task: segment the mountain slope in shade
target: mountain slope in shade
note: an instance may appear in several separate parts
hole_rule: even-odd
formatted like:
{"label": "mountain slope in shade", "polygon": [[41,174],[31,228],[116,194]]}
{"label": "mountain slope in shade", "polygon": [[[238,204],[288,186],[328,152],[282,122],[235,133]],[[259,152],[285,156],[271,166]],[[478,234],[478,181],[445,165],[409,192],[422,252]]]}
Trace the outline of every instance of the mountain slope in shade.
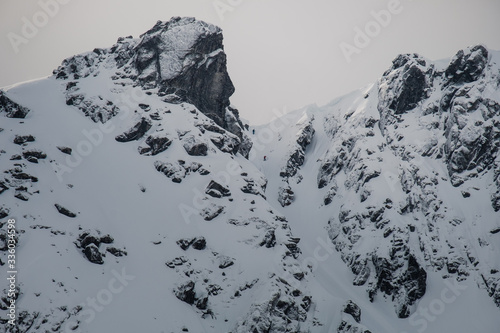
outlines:
{"label": "mountain slope in shade", "polygon": [[[1,286],[0,308],[1,332],[331,332],[396,332],[477,330],[493,332],[498,325],[499,280],[498,253],[500,180],[498,162],[499,77],[498,54],[480,46],[461,51],[447,64],[435,64],[417,55],[400,55],[378,83],[320,107],[312,106],[286,115],[252,134],[228,99],[235,90],[228,75],[220,28],[192,18],[175,18],[157,24],[139,38],[120,38],[114,46],[68,58],[47,78],[4,88],[0,93],[0,154],[1,278],[6,281],[6,219],[15,217],[18,235],[17,258],[18,271],[17,327],[7,325],[7,290]],[[436,304],[446,307],[436,313]]]}

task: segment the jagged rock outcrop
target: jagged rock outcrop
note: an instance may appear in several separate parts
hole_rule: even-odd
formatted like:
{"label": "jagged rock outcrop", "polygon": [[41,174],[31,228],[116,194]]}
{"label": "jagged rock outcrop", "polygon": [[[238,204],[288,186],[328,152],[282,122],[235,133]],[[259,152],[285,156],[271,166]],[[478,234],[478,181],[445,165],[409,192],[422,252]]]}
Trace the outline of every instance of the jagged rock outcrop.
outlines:
{"label": "jagged rock outcrop", "polygon": [[[431,62],[416,54],[404,54],[395,58],[392,65],[376,84],[336,100],[321,109],[322,113],[306,110],[290,118],[298,122],[315,115],[311,123],[318,141],[328,140],[328,144],[306,152],[305,159],[318,170],[314,178],[306,174],[297,177],[297,185],[290,182],[294,177],[272,184],[280,192],[279,201],[285,207],[286,183],[296,195],[293,205],[310,209],[311,199],[302,197],[301,187],[304,182],[316,182],[320,199],[316,208],[329,217],[329,235],[336,249],[353,273],[353,285],[365,287],[370,299],[382,296],[393,301],[397,317],[407,317],[412,314],[418,301],[427,291],[427,280],[431,272],[440,272],[445,279],[453,278],[459,281],[472,276],[496,301],[499,287],[497,269],[490,270],[489,258],[481,254],[495,241],[482,231],[472,238],[459,236],[499,218],[494,213],[500,211],[500,173],[498,169],[500,109],[499,94],[500,70],[497,61],[491,60],[492,54],[482,46],[474,46],[461,51],[446,65]],[[290,136],[291,130],[279,131],[272,150],[284,149],[292,157],[296,148],[282,137]],[[355,323],[346,323],[340,331],[348,331]],[[275,172],[285,176],[284,169],[281,165]],[[479,201],[485,207],[479,211],[474,203]]]}
{"label": "jagged rock outcrop", "polygon": [[297,137],[294,144],[295,145],[294,149],[290,151],[288,158],[285,165],[280,173],[280,176],[286,179],[295,176],[300,168],[304,164],[306,150],[308,146],[311,142],[314,136],[315,130],[312,124],[314,117],[313,117],[306,122],[297,124],[298,128]]}
{"label": "jagged rock outcrop", "polygon": [[468,83],[476,81],[482,74],[488,62],[488,52],[484,46],[480,45],[476,45],[468,49],[458,51],[458,53],[453,57],[444,74],[446,79],[445,84],[453,84]]}
{"label": "jagged rock outcrop", "polygon": [[428,66],[426,60],[416,54],[405,54],[399,56],[393,60],[393,66],[385,72],[380,81],[379,88],[379,98],[378,109],[380,113],[380,120],[379,125],[381,130],[383,131],[387,123],[398,119],[398,116],[406,112],[415,108],[427,95],[429,88],[432,84],[432,66]]}
{"label": "jagged rock outcrop", "polygon": [[20,118],[22,119],[26,117],[26,116],[30,111],[29,109],[15,102],[8,97],[7,96],[5,92],[0,90],[0,113],[5,113],[5,116],[9,118]]}
{"label": "jagged rock outcrop", "polygon": [[205,193],[215,198],[219,198],[231,196],[231,194],[230,190],[226,187],[212,180],[207,186],[206,190],[205,188]]}
{"label": "jagged rock outcrop", "polygon": [[[119,135],[115,137],[115,140],[119,142],[127,142],[131,141],[138,140],[141,138],[151,129],[152,125],[151,121],[145,118],[141,118],[141,120],[135,124],[132,128],[122,134]],[[150,143],[152,143],[151,141],[150,139]]]}
{"label": "jagged rock outcrop", "polygon": [[[128,84],[138,85],[147,91],[155,90],[158,95],[163,97],[165,102],[178,104],[184,102],[191,103],[223,129],[235,135],[239,142],[231,146],[247,158],[253,143],[245,132],[246,128],[240,120],[238,110],[230,106],[229,99],[235,89],[227,72],[226,63],[226,55],[224,51],[222,30],[218,27],[190,17],[174,17],[167,22],[158,21],[155,26],[136,39],[130,37],[120,38],[114,46],[108,49],[95,49],[91,52],[66,59],[54,73],[57,79],[70,80],[66,86],[67,104],[75,106],[96,122],[105,122],[114,117],[122,109],[130,113],[131,104],[127,102],[114,103],[99,96],[88,96],[80,92],[79,79],[98,75],[101,68],[113,66],[118,69],[112,79],[117,84],[125,84],[121,81],[129,80]],[[143,111],[150,111],[144,106]]]}

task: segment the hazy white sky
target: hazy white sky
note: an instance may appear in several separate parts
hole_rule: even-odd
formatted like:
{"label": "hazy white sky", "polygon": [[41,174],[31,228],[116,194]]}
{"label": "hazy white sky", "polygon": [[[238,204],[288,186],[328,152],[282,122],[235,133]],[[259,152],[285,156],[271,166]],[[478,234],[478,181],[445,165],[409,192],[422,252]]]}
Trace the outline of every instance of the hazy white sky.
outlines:
{"label": "hazy white sky", "polygon": [[[225,50],[228,56],[228,68],[236,90],[231,100],[243,116],[255,125],[268,121],[273,117],[272,109],[291,110],[313,103],[325,104],[332,99],[376,80],[390,65],[393,58],[399,53],[416,52],[432,60],[451,57],[458,50],[473,44],[483,43],[489,48],[500,50],[500,0],[494,0],[301,0],[13,0],[0,0],[0,86],[49,75],[67,57],[99,47],[109,47],[121,36],[132,35],[136,37],[150,28],[159,20],[167,20],[174,16],[192,16],[220,26],[224,31]],[[29,30],[29,24],[35,24],[35,30]]]}

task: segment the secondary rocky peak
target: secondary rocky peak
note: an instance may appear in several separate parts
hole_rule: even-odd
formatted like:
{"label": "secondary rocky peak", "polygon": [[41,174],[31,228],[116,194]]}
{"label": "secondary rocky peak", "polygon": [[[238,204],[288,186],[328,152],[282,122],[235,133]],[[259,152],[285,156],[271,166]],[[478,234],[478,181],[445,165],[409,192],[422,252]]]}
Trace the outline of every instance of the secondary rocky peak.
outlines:
{"label": "secondary rocky peak", "polygon": [[381,117],[380,126],[381,130],[384,130],[386,124],[393,116],[402,114],[413,109],[426,97],[428,88],[432,85],[432,68],[428,66],[426,60],[421,57],[417,54],[401,54],[393,60],[393,64],[390,69],[385,72],[380,81],[379,88],[379,101],[378,108]]}
{"label": "secondary rocky peak", "polygon": [[224,51],[222,30],[217,26],[189,17],[174,17],[168,21],[159,21],[149,30],[136,39],[130,36],[119,38],[116,44],[107,49],[98,49],[66,59],[54,73],[57,79],[73,80],[67,84],[67,104],[75,106],[96,122],[105,122],[118,114],[119,106],[98,96],[83,96],[79,91],[79,80],[92,76],[103,76],[113,91],[129,85],[142,88],[148,95],[155,94],[166,103],[178,104],[184,102],[190,103],[219,126],[238,137],[237,151],[247,157],[252,144],[239,117],[238,111],[230,106],[230,96],[234,93],[235,89],[227,71],[226,58]]}
{"label": "secondary rocky peak", "polygon": [[152,29],[140,36],[141,40],[135,49],[134,65],[137,72],[137,79],[139,84],[146,88],[159,88],[159,93],[174,94],[181,99],[192,103],[218,124],[225,127],[225,108],[229,106],[229,98],[234,92],[234,87],[227,72],[225,55],[222,42],[223,38],[221,29],[213,25],[190,18],[182,18],[176,17],[167,22],[158,22]]}
{"label": "secondary rocky peak", "polygon": [[476,45],[463,50],[459,50],[455,56],[451,60],[448,67],[445,72],[446,84],[453,84],[468,83],[476,81],[482,74],[488,62],[488,51],[483,45]]}

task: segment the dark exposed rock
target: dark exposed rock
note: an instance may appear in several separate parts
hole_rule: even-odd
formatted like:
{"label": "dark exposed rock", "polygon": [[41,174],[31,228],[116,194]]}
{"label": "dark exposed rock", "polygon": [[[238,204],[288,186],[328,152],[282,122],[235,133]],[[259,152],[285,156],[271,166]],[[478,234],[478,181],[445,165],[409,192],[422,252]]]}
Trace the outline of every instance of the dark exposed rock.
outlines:
{"label": "dark exposed rock", "polygon": [[425,60],[416,54],[399,55],[393,62],[393,66],[389,70],[384,73],[379,86],[379,101],[378,108],[380,115],[380,121],[379,126],[382,131],[384,131],[386,124],[391,121],[396,116],[404,113],[415,108],[419,102],[423,100],[426,96],[426,92],[429,86],[426,76],[427,72],[426,64]]}
{"label": "dark exposed rock", "polygon": [[340,147],[331,158],[323,162],[317,177],[318,188],[320,189],[324,187],[333,181],[335,176],[342,170],[344,166],[344,162],[349,153],[342,147]]}
{"label": "dark exposed rock", "polygon": [[0,113],[4,112],[6,113],[6,117],[11,118],[20,118],[22,119],[26,117],[26,116],[30,111],[29,109],[18,104],[6,96],[6,93],[0,90]]}
{"label": "dark exposed rock", "polygon": [[181,239],[176,242],[176,244],[183,250],[187,250],[191,245],[194,241],[194,239]]}
{"label": "dark exposed rock", "polygon": [[70,211],[64,207],[58,204],[56,204],[54,205],[59,213],[68,217],[73,218],[77,216],[76,214]]}
{"label": "dark exposed rock", "polygon": [[[229,98],[235,90],[226,69],[226,56],[223,50],[221,29],[201,21],[197,21],[193,18],[172,18],[169,22],[163,22],[159,21],[154,27],[142,35],[142,39],[136,49],[138,55],[135,64],[138,74],[139,82],[145,87],[159,87],[161,91],[175,92],[179,96],[194,105],[218,124],[224,127],[226,109],[229,105]],[[176,58],[166,58],[171,50],[171,45],[176,42],[168,42],[176,36],[171,32],[177,27],[183,27],[197,32],[192,39],[187,38],[184,42],[185,50],[176,50]]]}
{"label": "dark exposed rock", "polygon": [[17,192],[14,196],[14,197],[23,201],[28,201],[29,199],[29,198],[26,193],[21,192]]}
{"label": "dark exposed rock", "polygon": [[4,207],[0,207],[0,219],[3,219],[8,216],[10,211],[9,209]]}
{"label": "dark exposed rock", "polygon": [[100,242],[106,244],[110,244],[114,242],[114,238],[110,235],[109,234],[105,235],[101,237],[100,238]]}
{"label": "dark exposed rock", "polygon": [[120,257],[128,255],[127,254],[127,252],[121,249],[120,249],[113,247],[108,247],[107,246],[106,251],[110,253],[116,257]]}
{"label": "dark exposed rock", "polygon": [[146,111],[146,112],[151,110],[151,109],[150,105],[142,103],[140,103],[139,106],[142,110]]}
{"label": "dark exposed rock", "polygon": [[295,194],[294,193],[288,184],[286,186],[282,187],[280,187],[278,194],[278,201],[281,205],[283,207],[288,206],[293,202],[295,198]]}
{"label": "dark exposed rock", "polygon": [[350,323],[342,319],[341,323],[337,329],[337,333],[371,333],[370,331],[364,328],[364,326],[358,325],[354,323]]}
{"label": "dark exposed rock", "polygon": [[155,167],[158,171],[162,173],[169,178],[171,178],[173,182],[180,183],[182,180],[186,175],[186,171],[184,167],[178,164],[177,165],[169,162],[163,163],[165,162],[156,161],[155,163]]}
{"label": "dark exposed rock", "polygon": [[28,142],[33,142],[35,141],[35,137],[31,135],[27,135],[23,136],[16,135],[13,141],[16,144],[21,145]]}
{"label": "dark exposed rock", "polygon": [[191,173],[196,172],[201,175],[207,175],[211,173],[204,168],[201,163],[194,162],[187,164],[183,161],[179,160],[177,163],[163,162],[157,161],[153,164],[157,170],[162,173],[176,183],[180,183],[185,177]]}
{"label": "dark exposed rock", "polygon": [[212,204],[202,210],[200,214],[204,219],[206,221],[210,221],[212,220],[221,214],[224,210],[224,206],[220,206]]}
{"label": "dark exposed rock", "polygon": [[184,141],[183,146],[187,153],[192,156],[205,156],[207,155],[208,147],[206,143],[201,141],[197,139],[193,136],[189,136],[182,141]]}
{"label": "dark exposed rock", "polygon": [[72,149],[68,147],[58,146],[57,148],[62,152],[68,155],[71,155],[72,153]]}
{"label": "dark exposed rock", "polygon": [[149,155],[155,156],[156,155],[166,150],[171,145],[172,141],[167,137],[152,136],[148,136],[148,137],[145,142],[149,147],[140,147],[139,150],[140,154]]}
{"label": "dark exposed rock", "polygon": [[206,310],[208,306],[208,297],[204,297],[196,300],[196,305],[195,303],[196,308],[200,309],[201,310]]}
{"label": "dark exposed rock", "polygon": [[8,249],[8,235],[6,231],[0,230],[0,251],[7,251]]}
{"label": "dark exposed rock", "polygon": [[87,245],[84,250],[84,253],[87,259],[91,262],[97,264],[103,264],[104,262],[102,258],[102,255],[99,251],[98,247],[93,243]]}
{"label": "dark exposed rock", "polygon": [[206,239],[203,237],[199,237],[195,238],[192,244],[192,248],[196,249],[197,250],[204,250],[206,247]]}
{"label": "dark exposed rock", "polygon": [[79,236],[79,244],[81,248],[86,248],[89,244],[93,244],[99,247],[100,243],[100,238],[97,237],[91,234],[85,232]]}
{"label": "dark exposed rock", "polygon": [[27,151],[24,151],[23,153],[23,157],[28,160],[30,158],[40,159],[44,159],[48,156],[46,154],[41,151],[37,150],[31,150]]}
{"label": "dark exposed rock", "polygon": [[396,311],[399,318],[407,318],[410,314],[410,306],[423,296],[426,290],[426,281],[427,275],[424,269],[419,264],[411,253],[406,260],[406,265],[401,266],[401,262],[397,259],[391,261],[384,258],[374,257],[373,261],[378,279],[377,286],[381,291],[389,295],[393,295],[399,300],[396,306]]}
{"label": "dark exposed rock", "polygon": [[205,191],[205,193],[213,197],[218,198],[226,197],[231,195],[231,194],[230,190],[226,187],[212,180],[207,187]]}
{"label": "dark exposed rock", "polygon": [[127,142],[135,140],[138,140],[143,137],[146,132],[152,127],[152,125],[150,121],[143,117],[139,122],[135,124],[132,128],[125,132],[115,137],[115,140],[119,142]]}
{"label": "dark exposed rock", "polygon": [[195,303],[196,299],[195,286],[195,282],[193,281],[189,281],[181,285],[175,290],[174,291],[175,296],[180,300],[188,304],[192,305]]}
{"label": "dark exposed rock", "polygon": [[290,237],[284,244],[288,250],[287,256],[288,255],[289,255],[297,259],[301,252],[301,250],[298,246],[297,244],[299,243],[300,239],[301,238],[296,238]]}
{"label": "dark exposed rock", "polygon": [[18,154],[15,154],[11,156],[10,160],[21,160],[22,158],[22,156]]}
{"label": "dark exposed rock", "polygon": [[0,181],[0,194],[1,194],[10,188],[2,181]]}
{"label": "dark exposed rock", "polygon": [[104,99],[100,96],[95,96],[89,97],[82,94],[74,93],[68,90],[66,97],[66,104],[70,106],[75,106],[88,117],[96,123],[100,122],[104,123],[113,117],[119,112],[119,108],[110,101]]}
{"label": "dark exposed rock", "polygon": [[226,256],[220,256],[219,259],[219,267],[220,269],[224,269],[229,267],[233,265],[234,265],[234,260]]}
{"label": "dark exposed rock", "polygon": [[174,258],[173,260],[166,262],[166,265],[170,268],[175,268],[176,266],[180,266],[189,261],[184,257],[181,256],[181,257]]}
{"label": "dark exposed rock", "polygon": [[350,300],[344,306],[343,310],[341,310],[345,313],[350,314],[357,323],[360,323],[361,319],[361,310],[357,304]]}
{"label": "dark exposed rock", "polygon": [[[176,98],[177,102],[186,101],[194,105],[204,114],[213,120],[218,125],[239,137],[244,144],[232,149],[239,149],[242,154],[247,157],[251,144],[243,131],[243,126],[240,121],[238,111],[229,107],[229,97],[234,93],[234,87],[227,72],[226,63],[226,56],[223,50],[222,35],[220,28],[192,18],[173,18],[167,22],[159,22],[151,29],[142,35],[142,39],[134,50],[136,54],[134,66],[138,74],[138,81],[144,88],[158,87],[160,92]],[[181,48],[173,50],[171,45],[176,45],[175,36],[173,32],[177,27],[181,27],[194,33],[186,35]],[[170,98],[169,102],[173,102]]]}
{"label": "dark exposed rock", "polygon": [[257,180],[249,178],[244,178],[246,184],[241,188],[241,192],[250,194],[259,195],[265,199],[267,197],[264,195],[267,185],[267,180],[263,179],[262,178],[258,185]]}
{"label": "dark exposed rock", "polygon": [[[447,105],[447,109],[443,110],[449,112],[445,125],[445,130],[446,142],[443,150],[447,164],[449,174],[454,186],[459,186],[465,179],[458,175],[465,171],[476,170],[480,171],[493,166],[500,144],[500,133],[493,121],[477,123],[476,110],[483,110],[487,108],[488,102],[470,92],[470,87],[464,86],[454,90]],[[500,112],[497,111],[487,117],[498,117]],[[484,121],[489,121],[484,117]]]}
{"label": "dark exposed rock", "polygon": [[488,62],[488,51],[481,45],[477,45],[467,50],[460,50],[452,59],[445,72],[445,77],[448,83],[460,84],[461,83],[468,83],[476,81],[482,74]]}
{"label": "dark exposed rock", "polygon": [[36,177],[23,172],[22,171],[21,169],[14,169],[9,171],[11,172],[13,178],[15,179],[22,180],[29,180],[33,182],[38,182],[38,178]]}
{"label": "dark exposed rock", "polygon": [[267,248],[271,248],[275,246],[276,245],[276,241],[275,230],[273,229],[269,229],[266,233],[262,241],[261,241],[259,245],[261,246],[265,246]]}
{"label": "dark exposed rock", "polygon": [[240,139],[234,135],[229,133],[225,133],[223,134],[211,137],[211,139],[212,143],[221,151],[227,153],[233,154],[233,155],[237,153],[240,145]]}
{"label": "dark exposed rock", "polygon": [[338,187],[335,181],[334,182],[332,178],[332,185],[330,189],[328,191],[324,198],[324,203],[325,205],[329,205],[333,200],[333,199],[337,193]]}
{"label": "dark exposed rock", "polygon": [[284,178],[292,177],[296,175],[298,170],[303,164],[305,160],[305,153],[307,146],[311,143],[314,136],[315,130],[312,124],[313,119],[310,119],[310,121],[301,127],[298,133],[296,142],[296,146],[290,154],[287,161],[286,165],[280,172],[280,176]]}

